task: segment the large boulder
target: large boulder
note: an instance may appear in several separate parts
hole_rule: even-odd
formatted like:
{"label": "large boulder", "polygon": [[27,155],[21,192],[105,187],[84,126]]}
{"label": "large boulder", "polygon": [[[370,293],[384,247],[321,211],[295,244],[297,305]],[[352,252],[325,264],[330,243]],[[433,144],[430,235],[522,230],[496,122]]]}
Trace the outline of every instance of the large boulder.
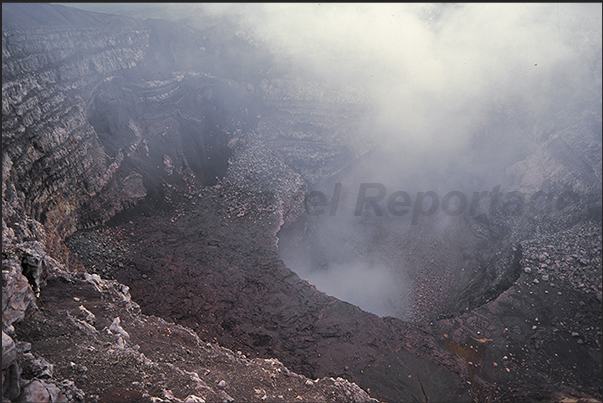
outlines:
{"label": "large boulder", "polygon": [[2,334],[2,394],[3,398],[13,399],[19,396],[20,392],[20,379],[21,371],[17,363],[17,348],[12,338],[3,331]]}

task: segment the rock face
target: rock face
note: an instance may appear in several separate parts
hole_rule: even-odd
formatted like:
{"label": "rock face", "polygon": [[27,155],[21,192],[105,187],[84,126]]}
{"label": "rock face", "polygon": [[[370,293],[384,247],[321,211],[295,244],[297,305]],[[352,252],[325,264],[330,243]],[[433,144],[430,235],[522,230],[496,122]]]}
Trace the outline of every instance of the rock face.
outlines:
{"label": "rock face", "polygon": [[[528,192],[570,190],[579,197],[562,215],[463,216],[449,226],[457,235],[440,239],[443,246],[421,243],[443,224],[434,218],[419,233],[405,232],[393,222],[366,219],[361,223],[371,234],[388,233],[394,241],[376,242],[371,255],[407,260],[418,269],[412,273],[415,284],[426,284],[413,304],[413,322],[375,315],[323,293],[288,269],[279,255],[287,246],[300,247],[324,239],[304,209],[306,190],[336,177],[354,181],[354,171],[369,154],[370,111],[357,94],[341,94],[276,74],[269,52],[251,44],[226,20],[199,31],[160,20],[142,20],[42,4],[3,4],[3,399],[15,401],[367,401],[455,401],[601,399],[601,300],[600,217],[595,214],[601,183],[600,139],[582,136],[590,122],[534,145],[526,157],[501,169],[501,183]],[[446,264],[451,268],[444,277],[438,270]]]}
{"label": "rock face", "polygon": [[[257,399],[275,401],[374,401],[359,387],[342,379],[325,378],[314,381],[291,372],[276,359],[248,358],[242,354],[204,342],[190,329],[167,322],[158,317],[141,315],[139,306],[131,300],[128,288],[114,281],[103,280],[98,275],[62,273],[48,281],[40,296],[43,306],[19,325],[16,335],[29,339],[33,353],[52,357],[54,371],[51,380],[57,382],[56,386],[38,378],[45,378],[38,373],[24,388],[20,400],[25,401],[91,401],[108,402],[165,400],[178,402],[187,401],[252,401]],[[57,397],[48,398],[53,392]]]}
{"label": "rock face", "polygon": [[[225,61],[191,54],[193,48],[200,52],[195,39],[180,49],[171,45],[185,37],[178,26],[86,12],[65,7],[39,4],[3,4],[3,401],[150,401],[154,399],[191,402],[244,400],[367,401],[372,400],[362,389],[342,379],[325,378],[313,381],[291,372],[276,360],[249,359],[222,348],[201,342],[192,331],[140,313],[137,304],[130,302],[126,287],[81,272],[82,267],[63,246],[63,238],[76,230],[97,224],[146,197],[165,206],[164,191],[174,186],[190,195],[224,175],[236,136],[257,124],[257,113],[248,93],[232,83],[209,76]],[[189,363],[204,361],[203,369],[176,365],[181,358],[169,357],[177,344]],[[124,362],[124,374],[115,377],[114,363]],[[170,59],[165,54],[165,45],[180,55]],[[149,341],[149,329],[156,333],[159,345]],[[107,316],[106,310],[116,309],[112,317]]]}

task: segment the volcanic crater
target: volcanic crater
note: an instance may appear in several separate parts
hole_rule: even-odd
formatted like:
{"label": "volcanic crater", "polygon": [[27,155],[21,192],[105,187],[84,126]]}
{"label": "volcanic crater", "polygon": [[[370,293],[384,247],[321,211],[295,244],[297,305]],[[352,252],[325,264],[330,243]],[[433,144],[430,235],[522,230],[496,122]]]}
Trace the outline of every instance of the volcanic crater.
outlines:
{"label": "volcanic crater", "polygon": [[[471,167],[423,154],[426,170],[413,169],[416,149],[396,154],[369,141],[377,128],[375,112],[363,96],[316,81],[300,82],[277,63],[271,53],[247,40],[232,21],[217,19],[200,30],[160,20],[146,20],[40,4],[3,4],[3,401],[24,401],[37,395],[41,401],[374,401],[560,401],[567,399],[601,400],[601,184],[601,139],[601,111],[595,105],[571,114],[570,122],[553,133],[539,119],[527,120],[534,135],[522,144],[522,151],[481,175],[491,162],[485,154],[500,146],[484,129],[467,155]],[[455,215],[438,212],[400,215],[388,207],[386,197],[357,211],[362,184],[414,196],[430,191],[441,197],[452,190],[465,194],[469,205],[475,192],[485,192],[484,201]],[[548,210],[511,207],[491,200],[496,184],[507,192],[572,194],[572,201]],[[521,112],[511,107],[499,115],[516,119]],[[312,204],[318,194],[325,195],[324,203]]]}

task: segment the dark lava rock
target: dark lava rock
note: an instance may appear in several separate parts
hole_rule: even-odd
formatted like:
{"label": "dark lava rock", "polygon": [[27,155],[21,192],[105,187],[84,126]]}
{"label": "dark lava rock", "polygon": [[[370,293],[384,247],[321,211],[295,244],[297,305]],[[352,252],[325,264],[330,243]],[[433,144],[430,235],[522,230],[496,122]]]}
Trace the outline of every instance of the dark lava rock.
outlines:
{"label": "dark lava rock", "polygon": [[[222,186],[218,189],[206,189],[197,200],[193,209],[186,209],[178,216],[158,213],[151,218],[142,217],[125,223],[117,217],[107,226],[79,233],[70,238],[69,245],[90,265],[100,264],[105,257],[98,258],[100,250],[88,247],[90,239],[110,239],[129,251],[122,261],[125,268],[114,273],[115,278],[128,286],[145,313],[169,318],[196,331],[202,339],[214,341],[251,356],[276,357],[290,368],[311,378],[328,376],[347,378],[386,400],[427,398],[433,401],[471,400],[465,388],[467,374],[458,358],[429,335],[429,331],[392,318],[382,318],[324,294],[286,268],[279,258],[273,236],[275,223],[264,215],[229,216],[229,210],[219,195],[224,190]],[[149,272],[149,278],[142,280],[139,271]],[[207,239],[220,239],[218,248]],[[429,375],[438,372],[437,380]]]}
{"label": "dark lava rock", "polygon": [[601,399],[601,222],[595,211],[601,200],[600,136],[587,136],[589,110],[576,112],[572,126],[548,136],[549,129],[538,126],[521,159],[499,169],[504,185],[522,190],[572,191],[576,198],[557,215],[461,216],[440,241],[430,238],[442,223],[434,218],[408,232],[391,221],[362,217],[358,224],[373,234],[374,256],[388,253],[385,259],[407,258],[414,268],[413,279],[419,285],[411,322],[392,317],[380,317],[323,293],[291,271],[279,257],[279,230],[312,226],[304,221],[304,192],[326,180],[353,178],[353,168],[371,150],[369,109],[354,93],[330,97],[320,83],[299,82],[277,74],[263,50],[240,37],[228,22],[197,31],[164,21],[145,21],[48,4],[3,4],[3,274],[3,398],[12,401],[273,401],[371,401],[370,395],[386,401],[547,401]]}
{"label": "dark lava rock", "polygon": [[43,381],[39,375],[29,374],[31,380],[23,389],[20,401],[84,401],[114,402],[133,401],[150,402],[159,399],[170,401],[253,401],[257,399],[273,401],[335,401],[339,402],[374,401],[359,387],[342,379],[325,378],[314,381],[291,372],[276,359],[247,358],[243,355],[200,340],[192,330],[155,317],[142,315],[137,304],[132,302],[127,288],[114,281],[104,280],[95,275],[65,273],[49,280],[39,299],[40,308],[20,324],[16,332],[18,338],[31,343],[31,355],[47,358],[53,362],[53,374],[50,381]]}

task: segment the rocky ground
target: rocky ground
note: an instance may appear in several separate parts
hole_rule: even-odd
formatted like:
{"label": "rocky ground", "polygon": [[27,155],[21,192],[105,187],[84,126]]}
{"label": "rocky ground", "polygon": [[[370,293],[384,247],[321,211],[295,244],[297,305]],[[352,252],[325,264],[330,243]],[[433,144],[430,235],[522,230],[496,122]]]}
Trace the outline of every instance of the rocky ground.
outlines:
{"label": "rocky ground", "polygon": [[[594,223],[585,223],[554,235],[522,242],[521,276],[513,285],[494,300],[478,308],[454,318],[440,321],[434,324],[441,339],[464,359],[476,385],[491,379],[497,379],[498,384],[511,383],[519,390],[552,394],[600,396],[601,392],[601,247],[601,226]],[[501,392],[501,399],[512,401],[518,397],[512,391]]]}
{"label": "rocky ground", "polygon": [[[229,29],[212,28],[193,39],[191,29],[111,15],[89,13],[61,6],[37,4],[3,4],[3,182],[3,401],[229,401],[322,401],[371,400],[356,386],[340,379],[299,378],[276,361],[253,360],[200,341],[194,333],[158,318],[142,315],[121,286],[90,275],[113,279],[118,261],[130,252],[117,238],[97,258],[95,267],[85,267],[63,245],[64,238],[78,229],[93,227],[144,198],[163,211],[173,207],[167,222],[175,221],[182,213],[169,201],[171,187],[179,188],[188,202],[201,188],[224,176],[228,160],[242,133],[247,133],[256,126],[262,104],[246,98],[252,92],[263,93],[258,82],[267,77],[257,69],[265,69],[265,55],[236,72],[237,63],[220,49],[240,50],[252,58],[258,56]],[[267,199],[272,230],[277,227],[290,200]],[[244,203],[230,203],[225,216],[243,214]],[[256,173],[263,174],[273,168],[265,162]],[[225,81],[214,76],[227,72],[232,75]],[[253,80],[240,85],[241,74]],[[242,199],[233,193],[225,197],[232,201]],[[97,250],[95,238],[87,246]],[[184,358],[191,366],[180,365]]]}
{"label": "rocky ground", "polygon": [[[134,297],[148,313],[165,316],[191,327],[206,340],[213,340],[251,356],[276,356],[292,368],[309,376],[341,376],[355,381],[385,401],[393,401],[404,392],[408,399],[438,398],[450,401],[450,388],[468,388],[455,399],[471,398],[486,401],[511,401],[536,398],[551,401],[565,397],[595,397],[600,395],[601,286],[600,257],[601,229],[596,223],[587,222],[553,235],[524,241],[517,245],[519,279],[492,300],[450,318],[413,325],[391,318],[382,319],[357,309],[348,310],[345,305],[323,294],[284,268],[270,239],[274,222],[258,223],[258,216],[230,216],[223,203],[221,184],[197,197],[193,209],[183,208],[178,217],[168,214],[156,214],[151,218],[123,215],[106,226],[78,233],[69,239],[69,246],[91,270],[102,267],[101,275],[115,278],[131,287]],[[442,283],[422,281],[416,288],[437,295]],[[464,380],[463,387],[446,374],[451,370]],[[400,383],[394,388],[381,382],[393,377]],[[373,328],[375,332],[355,333],[355,322],[363,329]],[[440,373],[437,383],[427,374],[437,368]],[[434,368],[425,359],[440,363]]]}
{"label": "rocky ground", "polygon": [[[232,215],[223,195],[228,193],[223,184],[204,191],[202,196],[197,197],[193,208],[184,208],[178,218],[172,213],[158,211],[150,218],[129,214],[117,217],[105,226],[75,234],[68,242],[70,248],[78,255],[86,267],[105,267],[106,274],[131,287],[133,298],[140,303],[145,313],[166,317],[192,328],[205,340],[213,341],[240,351],[251,357],[277,357],[290,368],[312,378],[325,376],[346,377],[394,402],[401,395],[410,400],[418,399],[425,394],[440,399],[469,399],[456,375],[466,376],[457,358],[442,346],[423,339],[426,329],[410,327],[403,322],[390,322],[326,295],[287,269],[279,258],[273,236],[275,223],[270,220],[271,214]],[[447,385],[441,390],[427,374],[435,369],[441,374],[436,383]],[[384,382],[395,372],[397,377],[405,374],[398,384],[387,386]],[[432,359],[446,365],[439,369]],[[171,199],[175,204],[178,198],[171,195]],[[388,356],[394,349],[396,357]],[[249,203],[261,202],[248,198]]]}
{"label": "rocky ground", "polygon": [[[54,364],[38,365],[33,360],[24,366],[24,373],[31,378],[45,379],[43,371],[49,369],[49,375],[57,379],[69,379],[74,383],[57,385],[70,400],[79,400],[105,402],[146,401],[200,402],[207,401],[371,401],[368,395],[358,387],[342,379],[309,379],[291,372],[276,359],[248,359],[242,354],[202,341],[189,329],[169,323],[157,317],[141,315],[139,307],[131,301],[127,289],[117,283],[103,280],[96,275],[58,277],[48,281],[39,300],[40,309],[18,327],[17,336],[21,341],[18,347],[35,356],[49,357]],[[34,392],[34,386],[26,385],[20,401],[27,401]],[[80,386],[81,390],[68,388],[74,384]]]}
{"label": "rocky ground", "polygon": [[3,238],[3,402],[252,401],[442,401],[601,401],[601,215],[594,213],[601,199],[600,137],[591,135],[600,123],[600,112],[579,111],[569,127],[553,135],[547,125],[532,127],[525,159],[500,172],[507,186],[525,191],[571,189],[584,197],[557,217],[462,217],[446,224],[434,216],[411,228],[393,220],[361,219],[361,230],[348,232],[351,248],[382,264],[408,263],[413,284],[410,311],[383,318],[328,295],[294,273],[281,259],[286,230],[301,228],[298,247],[309,241],[327,244],[331,239],[305,218],[304,193],[326,180],[343,181],[357,161],[370,154],[371,119],[360,95],[329,91],[319,84],[271,76],[266,50],[250,44],[227,22],[198,31],[170,23],[83,12],[54,4],[3,4]]}
{"label": "rocky ground", "polygon": [[[104,280],[97,275],[84,273],[72,274],[64,272],[49,277],[37,301],[38,307],[19,325],[14,334],[19,341],[15,344],[7,334],[3,332],[3,368],[20,365],[23,379],[18,402],[59,402],[63,401],[110,402],[164,402],[295,401],[337,402],[376,401],[357,386],[342,379],[325,378],[312,380],[291,372],[276,359],[247,358],[240,352],[235,352],[201,340],[192,330],[166,321],[158,317],[142,315],[139,306],[131,300],[128,288],[114,281]],[[15,396],[16,392],[8,390],[4,397]],[[17,360],[17,351],[21,354]]]}

